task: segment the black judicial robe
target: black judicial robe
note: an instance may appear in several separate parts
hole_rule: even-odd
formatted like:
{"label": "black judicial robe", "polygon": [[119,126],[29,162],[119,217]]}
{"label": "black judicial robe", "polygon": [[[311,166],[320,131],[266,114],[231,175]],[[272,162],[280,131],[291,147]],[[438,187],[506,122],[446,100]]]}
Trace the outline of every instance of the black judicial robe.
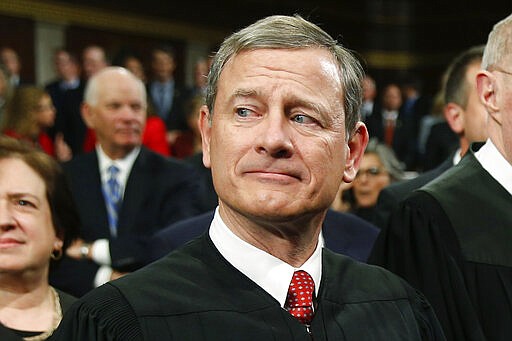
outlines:
{"label": "black judicial robe", "polygon": [[403,277],[413,286],[423,292],[434,308],[448,340],[512,340],[512,196],[493,178],[484,170],[471,151],[459,163],[432,182],[415,193],[406,200],[397,214],[393,215],[390,225],[382,231],[370,256],[370,262],[383,266]]}
{"label": "black judicial robe", "polygon": [[[62,340],[234,340],[276,340],[285,341],[312,340],[304,326],[283,309],[276,300],[235,268],[222,257],[207,234],[203,235],[149,266],[94,290],[79,300],[65,317],[53,339]],[[424,298],[398,277],[383,269],[358,262],[323,249],[323,272],[315,316],[311,326],[313,340],[444,340],[441,328],[430,306]]]}

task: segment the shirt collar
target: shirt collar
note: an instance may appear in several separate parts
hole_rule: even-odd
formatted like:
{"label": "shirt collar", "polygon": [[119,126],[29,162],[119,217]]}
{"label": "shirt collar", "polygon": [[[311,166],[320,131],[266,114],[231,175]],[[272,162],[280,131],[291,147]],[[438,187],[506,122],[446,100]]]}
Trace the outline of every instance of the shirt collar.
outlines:
{"label": "shirt collar", "polygon": [[309,273],[312,277],[315,283],[315,294],[318,296],[322,271],[322,252],[323,238],[319,238],[319,242],[313,254],[301,267],[297,269],[266,252],[248,243],[241,239],[232,232],[223,221],[217,207],[214,217],[210,226],[209,234],[214,244],[224,258],[237,269],[262,288],[279,302],[282,307],[284,307],[288,290],[294,271],[299,270],[303,270]]}
{"label": "shirt collar", "polygon": [[475,151],[475,156],[484,169],[502,186],[512,195],[512,165],[506,160],[493,143],[489,138],[484,145],[476,152]]}
{"label": "shirt collar", "polygon": [[105,183],[108,179],[109,175],[107,170],[111,165],[115,165],[119,169],[118,180],[120,184],[124,195],[124,190],[127,180],[132,168],[135,161],[141,150],[140,146],[135,148],[128,154],[124,158],[120,159],[113,160],[109,158],[103,150],[100,144],[97,143],[96,150],[98,157],[98,162],[102,183]]}

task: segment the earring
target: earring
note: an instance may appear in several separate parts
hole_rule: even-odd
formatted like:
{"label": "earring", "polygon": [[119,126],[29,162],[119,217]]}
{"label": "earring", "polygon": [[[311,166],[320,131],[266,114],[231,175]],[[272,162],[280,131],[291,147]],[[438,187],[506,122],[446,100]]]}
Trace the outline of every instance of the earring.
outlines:
{"label": "earring", "polygon": [[60,247],[59,249],[56,249],[52,250],[51,255],[50,254],[51,259],[56,260],[62,259],[63,251]]}

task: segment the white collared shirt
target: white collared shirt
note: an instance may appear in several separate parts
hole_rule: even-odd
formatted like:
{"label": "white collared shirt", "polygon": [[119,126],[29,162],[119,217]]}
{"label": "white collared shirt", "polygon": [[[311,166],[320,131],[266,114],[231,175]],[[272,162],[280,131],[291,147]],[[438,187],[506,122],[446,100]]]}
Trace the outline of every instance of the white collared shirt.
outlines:
{"label": "white collared shirt", "polygon": [[210,226],[209,234],[214,244],[224,258],[237,269],[262,288],[279,302],[282,307],[284,307],[289,286],[295,270],[303,270],[309,273],[312,277],[315,283],[315,293],[317,297],[322,273],[322,256],[323,238],[319,238],[319,242],[312,256],[299,268],[295,268],[270,254],[246,242],[234,234],[223,221],[219,213],[219,208],[217,207],[213,220]]}
{"label": "white collared shirt", "polygon": [[512,195],[512,165],[506,160],[493,143],[489,138],[484,145],[475,153],[475,156],[484,169],[502,186]]}
{"label": "white collared shirt", "polygon": [[111,165],[115,165],[119,169],[118,178],[119,185],[121,186],[122,197],[124,197],[124,193],[127,181],[132,168],[135,161],[140,151],[140,147],[135,148],[126,156],[122,159],[111,160],[105,153],[102,148],[98,143],[96,149],[98,157],[98,162],[102,185],[105,186],[110,176],[108,169]]}
{"label": "white collared shirt", "polygon": [[[124,159],[111,160],[105,153],[99,144],[96,145],[96,150],[98,158],[98,163],[102,185],[103,187],[109,178],[108,169],[111,165],[115,165],[119,169],[118,180],[121,187],[122,197],[124,197],[125,188],[130,173],[134,163],[140,151],[140,147],[134,148]],[[92,260],[100,266],[94,280],[94,285],[97,287],[109,281],[112,273],[110,252],[108,239],[98,239],[92,243],[91,250]]]}

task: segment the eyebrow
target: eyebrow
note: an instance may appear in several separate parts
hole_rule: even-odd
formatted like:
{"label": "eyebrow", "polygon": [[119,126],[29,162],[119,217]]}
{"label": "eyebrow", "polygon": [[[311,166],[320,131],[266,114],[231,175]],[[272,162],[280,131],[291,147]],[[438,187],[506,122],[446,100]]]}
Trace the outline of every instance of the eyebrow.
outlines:
{"label": "eyebrow", "polygon": [[16,192],[12,193],[9,193],[8,196],[10,198],[16,199],[20,198],[29,197],[36,201],[38,202],[36,203],[40,203],[40,199],[36,195],[26,192]]}
{"label": "eyebrow", "polygon": [[[310,108],[320,115],[323,113],[329,112],[328,109],[321,105],[320,104],[305,100],[296,96],[292,94],[287,101],[286,107],[301,107]],[[253,97],[257,98],[259,97],[263,97],[263,94],[259,91],[255,89],[249,89],[239,88],[241,89],[236,89],[230,97],[230,101],[237,98],[244,98]]]}

